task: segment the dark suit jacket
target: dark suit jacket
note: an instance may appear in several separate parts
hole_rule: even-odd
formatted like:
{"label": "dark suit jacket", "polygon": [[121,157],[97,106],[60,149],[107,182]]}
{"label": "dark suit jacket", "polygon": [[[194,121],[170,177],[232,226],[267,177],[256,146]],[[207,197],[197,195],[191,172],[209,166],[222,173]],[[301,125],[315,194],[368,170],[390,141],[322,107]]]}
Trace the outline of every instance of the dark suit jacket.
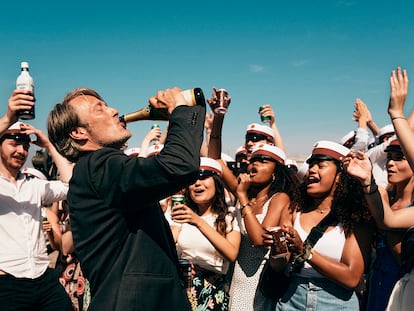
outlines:
{"label": "dark suit jacket", "polygon": [[92,299],[89,310],[118,310],[122,311],[137,310],[189,310],[189,304],[179,276],[178,258],[170,229],[157,201],[174,193],[196,180],[199,168],[199,153],[203,136],[205,107],[178,106],[170,117],[168,137],[160,154],[147,159],[128,157],[118,150],[107,148],[83,154],[77,163],[69,187],[68,200],[75,247],[85,274],[90,283]]}

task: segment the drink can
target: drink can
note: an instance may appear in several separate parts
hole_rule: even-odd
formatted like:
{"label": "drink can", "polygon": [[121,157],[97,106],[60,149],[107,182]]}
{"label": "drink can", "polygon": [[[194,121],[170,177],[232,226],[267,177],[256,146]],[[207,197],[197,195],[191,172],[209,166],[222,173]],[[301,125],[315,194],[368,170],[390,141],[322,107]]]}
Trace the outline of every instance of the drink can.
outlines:
{"label": "drink can", "polygon": [[[266,123],[266,122],[270,122],[271,118],[270,116],[264,116],[261,114],[260,113],[261,122]],[[259,109],[259,113],[265,108],[264,106],[260,106]]]}
{"label": "drink can", "polygon": [[286,238],[285,234],[281,229],[281,227],[277,226],[275,227],[269,228],[268,231],[272,234],[274,241],[274,243],[271,248],[271,254],[273,255],[280,254],[288,252],[288,250]]}
{"label": "drink can", "polygon": [[155,128],[159,128],[161,127],[157,124],[154,124],[151,126],[151,130]]}
{"label": "drink can", "polygon": [[181,277],[184,281],[185,282],[185,286],[187,289],[191,287],[192,279],[192,269],[190,261],[186,259],[179,259],[179,264],[181,273]]}
{"label": "drink can", "polygon": [[176,205],[181,204],[185,204],[185,196],[181,194],[176,194],[178,195],[173,195],[172,198],[172,207],[174,207]]}

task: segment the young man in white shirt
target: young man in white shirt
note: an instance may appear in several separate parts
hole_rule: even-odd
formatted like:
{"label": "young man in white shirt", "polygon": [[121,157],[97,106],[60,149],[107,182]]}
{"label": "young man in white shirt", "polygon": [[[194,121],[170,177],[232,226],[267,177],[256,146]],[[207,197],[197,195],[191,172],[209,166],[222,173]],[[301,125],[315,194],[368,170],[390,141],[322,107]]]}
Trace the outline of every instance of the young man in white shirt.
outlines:
{"label": "young man in white shirt", "polygon": [[[0,294],[1,310],[73,310],[70,300],[63,287],[58,281],[58,273],[48,267],[49,263],[44,235],[42,229],[41,207],[51,205],[52,202],[65,199],[68,189],[67,183],[71,177],[72,165],[59,155],[45,134],[31,125],[17,122],[17,111],[29,108],[34,104],[34,99],[30,91],[15,90],[9,99],[7,112],[0,120]],[[31,142],[45,149],[50,153],[58,168],[62,181],[51,181],[32,178],[20,171],[27,159]],[[37,138],[32,142],[30,135]]]}

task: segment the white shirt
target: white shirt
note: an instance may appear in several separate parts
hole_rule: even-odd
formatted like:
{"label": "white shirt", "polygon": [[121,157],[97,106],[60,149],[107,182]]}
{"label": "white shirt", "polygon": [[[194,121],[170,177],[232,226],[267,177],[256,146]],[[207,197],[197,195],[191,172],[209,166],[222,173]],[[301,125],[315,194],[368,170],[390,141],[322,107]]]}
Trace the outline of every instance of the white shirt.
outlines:
{"label": "white shirt", "polygon": [[351,148],[353,150],[359,150],[365,152],[368,150],[368,146],[369,134],[367,130],[363,128],[358,128],[356,132],[355,138],[355,142]]}
{"label": "white shirt", "polygon": [[[317,242],[313,248],[316,251],[320,254],[338,262],[341,260],[344,246],[346,241],[346,239],[342,224],[340,222],[332,229],[327,230]],[[304,277],[324,277],[312,267],[309,263],[305,262],[304,266],[301,270],[299,274]],[[297,231],[302,241],[305,241],[310,232],[306,232],[302,227],[300,223],[300,218],[301,214],[299,211],[296,215],[296,218],[294,222],[294,227]]]}
{"label": "white shirt", "polygon": [[372,165],[372,173],[376,182],[376,184],[382,186],[384,189],[388,184],[388,176],[386,168],[387,158],[387,154],[385,150],[388,146],[391,140],[390,139],[368,150],[366,154],[371,161]]}
{"label": "white shirt", "polygon": [[49,263],[46,247],[45,239],[42,227],[41,206],[50,206],[53,202],[65,199],[68,189],[68,185],[60,181],[49,181],[27,176],[20,173],[17,180],[17,186],[4,177],[0,173],[0,270],[10,274],[18,278],[29,278],[33,279],[42,275],[47,268]]}
{"label": "white shirt", "polygon": [[[179,257],[190,260],[193,264],[197,265],[207,270],[222,274],[226,274],[231,263],[221,255],[204,235],[200,231],[196,226],[186,223],[181,225],[181,230],[178,236],[176,246]],[[234,212],[234,207],[228,208],[233,212],[226,216],[226,231],[230,232],[231,229],[235,231],[240,231]],[[209,214],[201,216],[203,220],[207,222],[211,227],[215,228],[215,222],[218,215]],[[171,225],[177,225],[172,222],[168,210],[165,216]]]}

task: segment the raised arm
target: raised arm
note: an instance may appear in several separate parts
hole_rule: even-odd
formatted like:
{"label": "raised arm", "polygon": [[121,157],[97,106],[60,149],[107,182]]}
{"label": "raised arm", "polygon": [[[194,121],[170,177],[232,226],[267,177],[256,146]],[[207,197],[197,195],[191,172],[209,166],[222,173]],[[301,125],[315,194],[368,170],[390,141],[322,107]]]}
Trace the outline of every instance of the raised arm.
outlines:
{"label": "raised arm", "polygon": [[370,212],[379,227],[384,228],[389,228],[393,229],[406,228],[414,226],[414,209],[410,208],[406,208],[397,210],[392,210],[390,206],[387,192],[381,188],[379,189],[374,180],[371,172],[372,168],[371,163],[367,155],[361,152],[355,153],[351,153],[344,161],[344,166],[349,174],[357,178],[362,184]]}
{"label": "raised arm", "polygon": [[14,90],[10,97],[8,101],[8,106],[7,111],[4,116],[0,118],[0,136],[13,124],[18,121],[17,114],[16,116],[17,111],[24,110],[30,110],[34,103],[34,98],[31,92],[27,90]]}
{"label": "raised arm", "polygon": [[269,125],[272,129],[274,133],[274,144],[285,152],[286,152],[284,142],[276,123],[274,109],[273,111],[272,107],[268,104],[261,106],[264,108],[258,113],[266,117],[270,117]]}
{"label": "raised arm", "polygon": [[[404,115],[404,106],[408,91],[408,87],[409,83],[407,71],[398,67],[397,69],[392,71],[390,79],[390,98],[388,108],[388,113],[390,117],[401,146],[406,157],[410,165],[412,170],[414,170],[414,133]],[[413,118],[412,113],[409,118]]]}
{"label": "raised arm", "polygon": [[161,136],[161,129],[158,127],[153,127],[155,128],[151,128],[151,129],[144,138],[141,143],[140,150],[140,156],[145,157],[147,152],[147,150],[153,140],[154,141],[159,142],[159,140]]}
{"label": "raised arm", "polygon": [[367,151],[368,147],[368,141],[369,137],[368,130],[367,121],[369,117],[369,112],[365,104],[361,99],[357,98],[354,104],[355,113],[354,114],[354,119],[356,119],[358,123],[358,128],[356,132],[354,145],[352,147],[353,150]]}
{"label": "raised arm", "polygon": [[23,126],[26,134],[31,135],[29,134],[33,134],[36,136],[36,140],[32,141],[32,142],[40,147],[45,148],[50,154],[58,170],[61,181],[68,183],[72,175],[73,168],[74,164],[70,162],[59,153],[53,145],[48,138],[46,134],[45,134],[40,130],[29,124],[24,124]]}

